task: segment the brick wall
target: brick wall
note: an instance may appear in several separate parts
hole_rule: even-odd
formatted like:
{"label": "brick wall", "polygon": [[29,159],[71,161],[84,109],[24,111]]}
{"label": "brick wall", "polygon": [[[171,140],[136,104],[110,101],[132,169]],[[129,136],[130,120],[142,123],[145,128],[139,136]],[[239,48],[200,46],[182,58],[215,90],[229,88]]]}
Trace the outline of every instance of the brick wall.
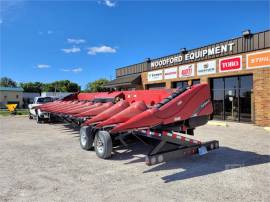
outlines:
{"label": "brick wall", "polygon": [[257,125],[264,126],[270,126],[270,68],[266,68],[264,69],[258,69],[253,75],[253,88],[254,94],[255,118],[255,122]]}

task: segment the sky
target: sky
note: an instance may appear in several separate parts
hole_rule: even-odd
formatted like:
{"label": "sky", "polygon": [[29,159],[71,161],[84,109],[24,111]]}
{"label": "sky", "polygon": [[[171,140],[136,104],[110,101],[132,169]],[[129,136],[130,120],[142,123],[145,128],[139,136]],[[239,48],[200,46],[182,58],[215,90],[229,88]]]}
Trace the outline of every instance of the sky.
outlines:
{"label": "sky", "polygon": [[179,52],[181,48],[191,49],[240,36],[243,30],[250,29],[253,33],[269,29],[270,24],[269,1],[156,1],[152,0],[144,1],[137,1],[87,0],[79,1],[71,0],[67,1],[61,0],[28,0],[6,1],[0,0],[0,64],[1,76],[7,76],[18,82],[27,82],[32,81],[49,82],[66,79],[76,82],[84,88],[88,82],[101,78],[115,79],[115,69],[144,61],[147,58],[156,58]]}

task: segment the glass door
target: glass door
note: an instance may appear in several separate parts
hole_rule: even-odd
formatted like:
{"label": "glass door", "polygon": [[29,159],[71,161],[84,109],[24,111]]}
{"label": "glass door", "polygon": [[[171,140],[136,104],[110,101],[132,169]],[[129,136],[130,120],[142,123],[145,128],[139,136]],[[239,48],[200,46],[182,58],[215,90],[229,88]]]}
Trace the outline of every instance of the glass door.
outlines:
{"label": "glass door", "polygon": [[225,120],[238,121],[239,119],[239,95],[238,91],[239,87],[238,77],[226,77],[228,78],[224,78],[225,88],[225,98],[224,102],[225,108]]}
{"label": "glass door", "polygon": [[240,79],[240,93],[239,98],[240,116],[240,121],[245,122],[249,122],[253,121],[252,113],[253,109],[252,103],[252,97],[253,80],[252,75],[249,75],[245,76],[241,76]]}
{"label": "glass door", "polygon": [[245,75],[241,76],[235,76],[231,77],[215,78],[211,79],[212,98],[213,108],[214,109],[213,116],[214,119],[220,119],[225,120],[245,122],[249,122],[253,121],[252,113],[253,111],[252,99],[253,77],[252,75]]}

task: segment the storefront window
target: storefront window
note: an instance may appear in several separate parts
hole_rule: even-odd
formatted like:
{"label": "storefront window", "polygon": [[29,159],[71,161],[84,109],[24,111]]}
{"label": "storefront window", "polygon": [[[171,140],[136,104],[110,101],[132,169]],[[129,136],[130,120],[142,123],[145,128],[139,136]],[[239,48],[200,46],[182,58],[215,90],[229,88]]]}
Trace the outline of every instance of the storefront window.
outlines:
{"label": "storefront window", "polygon": [[246,75],[248,76],[244,76],[240,77],[240,95],[239,99],[240,113],[240,120],[244,122],[248,122],[252,120],[251,113],[252,115],[252,92],[253,80],[251,75]]}
{"label": "storefront window", "polygon": [[225,120],[228,120],[237,121],[239,117],[239,111],[238,100],[239,96],[238,91],[238,77],[236,76],[234,77],[228,77],[224,78],[225,88],[225,100],[224,104],[225,114]]}
{"label": "storefront window", "polygon": [[253,87],[252,80],[252,75],[247,75],[243,76],[239,76],[219,78],[215,78],[211,80],[211,84],[213,104],[214,111],[213,114],[213,118],[218,119],[235,121],[248,122],[252,121],[251,112],[252,114],[251,105],[251,99],[252,85]]}
{"label": "storefront window", "polygon": [[153,89],[160,89],[165,88],[165,83],[159,83],[157,84],[148,84],[146,85],[146,89],[150,90]]}
{"label": "storefront window", "polygon": [[184,88],[188,86],[188,81],[181,81],[177,82],[173,82],[172,86],[174,87],[172,88]]}
{"label": "storefront window", "polygon": [[[184,88],[188,86],[188,81],[180,81],[178,82],[173,82],[172,84],[172,88]],[[195,79],[197,80],[192,80],[192,85],[199,84],[200,83],[200,79]]]}
{"label": "storefront window", "polygon": [[195,79],[197,80],[192,80],[192,85],[200,84],[200,79]]}

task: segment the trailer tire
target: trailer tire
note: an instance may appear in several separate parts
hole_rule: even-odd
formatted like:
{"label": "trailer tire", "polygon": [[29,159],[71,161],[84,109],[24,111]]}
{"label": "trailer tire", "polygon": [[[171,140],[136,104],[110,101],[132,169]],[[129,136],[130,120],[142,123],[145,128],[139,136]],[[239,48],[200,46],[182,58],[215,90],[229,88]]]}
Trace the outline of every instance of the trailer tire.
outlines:
{"label": "trailer tire", "polygon": [[40,118],[38,114],[36,117],[36,122],[39,124],[43,122],[41,121],[43,121],[41,117]]}
{"label": "trailer tire", "polygon": [[92,131],[92,127],[88,126],[84,126],[80,128],[80,144],[81,148],[88,151],[92,149],[93,148],[94,136],[93,132]]}
{"label": "trailer tire", "polygon": [[94,144],[96,153],[98,157],[104,159],[109,159],[107,158],[111,157],[113,147],[112,146],[112,140],[110,134],[106,131],[98,131],[96,135],[95,136]]}

